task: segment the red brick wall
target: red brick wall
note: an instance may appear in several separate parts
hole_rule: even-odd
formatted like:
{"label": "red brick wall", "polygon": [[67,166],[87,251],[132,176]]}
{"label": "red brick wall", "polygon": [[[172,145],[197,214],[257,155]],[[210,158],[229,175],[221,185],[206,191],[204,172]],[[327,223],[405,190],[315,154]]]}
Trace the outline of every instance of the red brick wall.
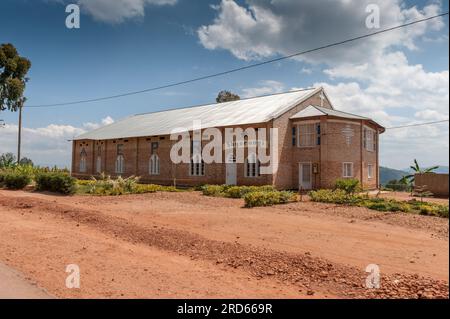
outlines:
{"label": "red brick wall", "polygon": [[[237,185],[273,185],[280,189],[298,189],[299,177],[299,162],[310,162],[318,165],[319,170],[317,174],[313,174],[313,188],[322,188],[333,187],[336,179],[342,177],[342,168],[343,162],[354,162],[354,177],[362,180],[364,188],[376,188],[378,183],[378,151],[368,152],[362,148],[362,125],[373,125],[359,120],[346,120],[328,117],[312,118],[321,122],[321,145],[309,148],[300,148],[292,145],[292,126],[300,121],[293,121],[288,118],[310,105],[321,105],[318,93],[277,118],[267,123],[255,124],[250,127],[266,128],[269,138],[269,128],[278,128],[278,144],[279,168],[275,175],[264,175],[252,178],[245,177],[245,168],[243,163],[237,163]],[[143,183],[173,184],[175,178],[177,185],[225,184],[225,164],[205,164],[205,176],[189,176],[189,164],[172,164],[170,157],[170,150],[175,141],[171,141],[169,135],[160,136],[117,139],[113,140],[95,141],[82,140],[73,142],[73,155],[72,172],[75,177],[88,178],[96,173],[96,159],[99,154],[102,159],[102,171],[111,176],[116,176],[115,169],[117,154],[117,144],[123,144],[125,167],[124,177],[133,175],[140,176]],[[152,141],[159,143],[156,153],[160,159],[160,175],[149,175],[149,165]],[[79,173],[80,152],[83,146],[87,154],[87,173]],[[354,132],[349,146],[341,130],[348,127]],[[373,179],[368,179],[368,164],[374,164],[374,175]],[[325,100],[324,107],[331,107],[330,102]],[[225,149],[221,157],[225,159]],[[244,131],[249,125],[241,127]],[[223,138],[225,129],[221,128]],[[245,150],[245,157],[249,154]]]}

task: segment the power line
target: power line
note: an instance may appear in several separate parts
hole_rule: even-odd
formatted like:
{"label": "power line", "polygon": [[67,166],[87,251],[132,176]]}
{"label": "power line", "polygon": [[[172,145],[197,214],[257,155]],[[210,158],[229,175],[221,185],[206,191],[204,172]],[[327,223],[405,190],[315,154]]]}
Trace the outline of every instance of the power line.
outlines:
{"label": "power line", "polygon": [[67,106],[71,105],[95,102],[113,99],[155,91],[196,82],[237,72],[273,63],[299,56],[325,49],[345,44],[363,39],[391,31],[399,29],[420,23],[441,17],[448,15],[449,11],[444,13],[421,19],[400,25],[381,30],[341,41],[325,45],[312,49],[307,50],[265,61],[217,73],[199,77],[187,80],[150,88],[142,90],[113,95],[110,96],[88,99],[68,102],[51,104],[48,104],[25,106],[31,108],[46,107]]}
{"label": "power line", "polygon": [[401,128],[416,127],[420,126],[436,124],[440,123],[449,122],[449,119],[447,119],[443,120],[430,122],[417,123],[413,124],[399,126],[386,128],[386,130],[401,129]]}

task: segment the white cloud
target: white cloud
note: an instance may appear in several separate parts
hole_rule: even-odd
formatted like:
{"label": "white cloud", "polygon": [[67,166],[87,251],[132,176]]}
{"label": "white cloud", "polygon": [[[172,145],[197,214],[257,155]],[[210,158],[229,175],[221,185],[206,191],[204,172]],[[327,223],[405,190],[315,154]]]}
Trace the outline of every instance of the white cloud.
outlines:
{"label": "white cloud", "polygon": [[333,85],[325,83],[316,83],[315,86],[323,85],[335,100],[338,107],[344,110],[370,116],[388,125],[398,124],[401,118],[389,114],[398,113],[399,109],[403,110],[405,122],[420,116],[423,120],[426,113],[430,119],[431,114],[438,114],[442,117],[448,118],[449,88],[449,70],[438,72],[426,72],[421,64],[411,65],[404,54],[400,52],[394,52],[376,58],[372,63],[363,65],[345,64],[325,71],[331,78],[346,81]]}
{"label": "white cloud", "polygon": [[152,5],[158,6],[167,5],[173,5],[177,3],[177,0],[113,0],[115,1],[107,0],[78,0],[78,4],[80,5],[82,13],[87,13],[99,21],[116,24],[121,23],[128,19],[143,17],[145,14],[145,5]]}
{"label": "white cloud", "polygon": [[[420,39],[426,42],[430,39],[449,40],[433,33],[445,27],[444,21],[440,18],[355,42],[301,56],[297,59],[316,67],[325,66],[324,74],[333,81],[316,83],[312,86],[324,86],[338,109],[372,117],[386,127],[448,118],[449,92],[449,69],[438,72],[429,72],[420,64],[411,65],[403,50],[419,50],[416,43]],[[209,50],[221,49],[230,51],[235,57],[246,61],[290,54],[376,31],[367,29],[365,25],[367,14],[365,10],[368,4],[375,3],[380,7],[382,29],[439,14],[441,3],[436,1],[422,7],[408,7],[404,0],[338,0],[325,3],[314,0],[247,0],[243,6],[232,0],[223,0],[215,9],[218,15],[211,24],[202,26],[197,31],[201,44]],[[382,136],[381,158],[382,164],[400,168],[407,166],[417,156],[425,165],[448,164],[448,124],[389,131]],[[308,74],[311,69],[303,64],[300,72]]]}
{"label": "white cloud", "polygon": [[[55,165],[69,167],[71,162],[71,140],[75,137],[92,129],[97,128],[103,125],[111,124],[114,120],[109,116],[101,120],[101,124],[95,123],[86,123],[81,127],[75,127],[71,125],[65,125],[51,124],[45,127],[35,128],[30,128],[24,127],[22,130],[22,155],[32,159],[35,164],[52,166]],[[0,129],[0,154],[8,152],[16,153],[17,149],[17,138],[18,126],[14,124],[8,124]]]}
{"label": "white cloud", "polygon": [[[246,0],[247,6],[240,6],[233,0],[222,0],[219,6],[214,7],[219,12],[213,23],[199,27],[197,31],[201,44],[208,49],[223,49],[228,50],[239,59],[246,60],[265,58],[279,54],[286,55],[296,52],[313,48],[375,31],[366,28],[365,22],[367,15],[365,10],[368,4],[375,3],[380,7],[381,19],[381,28],[386,28],[440,13],[440,6],[435,2],[420,9],[416,7],[407,8],[402,0],[363,0],[353,1],[343,0],[329,1],[324,5],[322,1],[310,0],[299,1],[295,0]],[[359,41],[306,55],[300,57],[301,60],[313,63],[326,63],[330,65],[335,65],[344,62],[356,62],[367,61],[380,54],[393,45],[416,49],[414,40],[422,36],[429,30],[437,30],[443,28],[444,24],[441,19],[436,19],[407,28],[376,36]]]}
{"label": "white cloud", "polygon": [[[394,52],[375,59],[372,64],[362,65],[344,65],[326,70],[326,73],[335,79],[347,81],[335,84],[323,83],[317,83],[313,86],[324,86],[338,109],[364,115],[372,118],[387,127],[431,121],[449,119],[449,70],[438,72],[426,72],[422,65],[410,65],[404,54],[400,52]],[[448,150],[449,144],[448,123],[438,125],[424,126],[398,130],[389,130],[381,137],[381,161],[383,165],[399,168],[407,167],[412,158],[418,158],[424,165],[448,164]]]}
{"label": "white cloud", "polygon": [[259,96],[277,93],[284,92],[285,88],[284,84],[280,82],[272,80],[264,80],[266,81],[261,81],[257,87],[247,88],[243,89],[242,92],[241,96],[244,98],[254,97]]}
{"label": "white cloud", "polygon": [[102,126],[108,125],[114,123],[114,121],[110,116],[106,116],[108,117],[102,119],[101,122],[102,123],[96,123],[88,122],[83,124],[83,127],[88,130],[93,130],[98,128]]}

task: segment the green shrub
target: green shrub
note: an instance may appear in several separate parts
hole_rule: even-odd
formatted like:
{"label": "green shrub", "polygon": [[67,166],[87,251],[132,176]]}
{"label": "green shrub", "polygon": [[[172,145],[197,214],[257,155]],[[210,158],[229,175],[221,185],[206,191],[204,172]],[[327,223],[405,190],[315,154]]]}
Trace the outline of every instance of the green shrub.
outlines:
{"label": "green shrub", "polygon": [[312,201],[319,202],[340,204],[364,207],[374,210],[385,212],[398,212],[413,213],[431,216],[437,216],[447,218],[449,218],[449,207],[446,205],[440,205],[428,202],[424,202],[413,200],[407,202],[403,201],[399,201],[392,199],[376,198],[372,198],[367,195],[354,195],[346,193],[344,190],[338,189],[334,190],[323,190],[311,191],[309,195]]}
{"label": "green shrub", "polygon": [[59,193],[67,195],[75,193],[76,189],[76,179],[65,173],[57,172],[41,172],[36,175],[35,179],[36,185],[36,189],[40,191],[47,191]]}
{"label": "green shrub", "polygon": [[95,182],[92,180],[77,180],[76,183],[77,185],[82,186],[88,186],[93,184]]}
{"label": "green shrub", "polygon": [[203,195],[207,196],[220,197],[225,196],[225,192],[226,188],[224,185],[205,185],[202,187],[202,191]]}
{"label": "green shrub", "polygon": [[342,204],[346,204],[357,203],[360,199],[359,197],[349,194],[345,191],[341,189],[332,190],[324,189],[319,190],[310,192],[309,195],[312,201],[319,202],[329,203]]}
{"label": "green shrub", "polygon": [[102,174],[100,179],[96,179],[95,177],[92,177],[92,183],[88,185],[88,193],[96,195],[111,195],[115,196],[117,195],[132,194],[137,192],[139,177],[132,176],[127,178],[123,178],[119,176],[117,179],[113,179],[109,176]]}
{"label": "green shrub", "polygon": [[133,192],[134,193],[140,194],[145,193],[167,192],[176,192],[180,191],[180,190],[173,186],[165,186],[153,184],[137,184]]}
{"label": "green shrub", "polygon": [[6,171],[2,170],[0,170],[0,187],[3,187],[4,185],[4,180],[6,175]]}
{"label": "green shrub", "polygon": [[8,172],[2,174],[2,183],[6,188],[15,190],[22,189],[32,182],[32,180],[30,175],[24,173],[12,171],[8,171]]}
{"label": "green shrub", "polygon": [[247,193],[244,197],[245,203],[245,207],[249,208],[263,206],[270,206],[274,205],[287,203],[295,199],[295,194],[291,192],[283,191],[256,191]]}
{"label": "green shrub", "polygon": [[244,198],[248,194],[254,192],[266,192],[275,191],[274,187],[269,185],[265,186],[243,186],[221,185],[204,185],[201,189],[203,195],[208,196],[220,197],[239,198]]}
{"label": "green shrub", "polygon": [[346,192],[348,194],[355,194],[355,193],[360,191],[361,190],[359,180],[355,179],[337,179],[335,183],[335,189],[342,190]]}

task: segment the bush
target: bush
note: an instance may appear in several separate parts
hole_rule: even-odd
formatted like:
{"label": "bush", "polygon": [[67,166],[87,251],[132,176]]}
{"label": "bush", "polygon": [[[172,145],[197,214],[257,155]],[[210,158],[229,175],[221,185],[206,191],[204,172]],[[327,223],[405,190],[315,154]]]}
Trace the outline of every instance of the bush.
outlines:
{"label": "bush", "polygon": [[31,176],[25,173],[12,171],[7,171],[7,172],[0,174],[3,176],[0,178],[1,182],[6,188],[15,190],[22,189],[32,182]]}
{"label": "bush", "polygon": [[118,195],[131,194],[136,193],[139,177],[132,176],[127,178],[123,178],[119,176],[117,179],[113,179],[109,176],[102,174],[101,179],[97,179],[92,176],[92,183],[88,185],[88,193],[98,195]]}
{"label": "bush", "polygon": [[38,173],[35,178],[36,184],[36,189],[40,191],[47,191],[59,193],[67,195],[75,193],[76,189],[76,179],[67,174],[58,172],[49,172],[45,173]]}
{"label": "bush", "polygon": [[0,187],[3,187],[4,183],[4,180],[6,175],[6,171],[2,170],[0,170]]}
{"label": "bush", "polygon": [[204,185],[201,190],[205,196],[223,197],[236,198],[244,198],[248,194],[254,192],[267,192],[276,191],[274,187],[270,185],[264,186],[242,186],[220,185]]}
{"label": "bush", "polygon": [[385,212],[400,212],[420,214],[430,216],[437,216],[447,218],[449,218],[449,207],[445,205],[440,205],[428,202],[424,202],[413,200],[407,202],[403,201],[398,201],[393,199],[375,198],[371,198],[366,195],[354,195],[346,193],[344,190],[339,189],[335,190],[325,190],[311,191],[309,195],[312,201],[319,202],[341,204],[364,207],[374,210]]}
{"label": "bush", "polygon": [[355,193],[360,191],[361,189],[359,186],[359,180],[352,178],[343,178],[336,180],[334,187],[335,189],[339,189],[344,191],[348,194],[355,194]]}
{"label": "bush", "polygon": [[140,194],[147,193],[166,192],[176,192],[180,191],[175,187],[171,186],[164,186],[152,184],[137,184],[134,193]]}
{"label": "bush", "polygon": [[224,185],[204,185],[202,188],[202,194],[206,196],[221,197],[225,196],[225,192],[226,188]]}
{"label": "bush", "polygon": [[361,199],[356,196],[349,194],[345,191],[341,189],[332,190],[324,189],[319,190],[310,192],[309,195],[312,201],[319,202],[329,203],[342,204],[348,204],[355,203]]}
{"label": "bush", "polygon": [[257,191],[248,193],[244,197],[245,203],[245,207],[249,208],[261,206],[270,206],[278,204],[282,204],[287,203],[295,199],[295,194],[291,192],[283,191]]}

